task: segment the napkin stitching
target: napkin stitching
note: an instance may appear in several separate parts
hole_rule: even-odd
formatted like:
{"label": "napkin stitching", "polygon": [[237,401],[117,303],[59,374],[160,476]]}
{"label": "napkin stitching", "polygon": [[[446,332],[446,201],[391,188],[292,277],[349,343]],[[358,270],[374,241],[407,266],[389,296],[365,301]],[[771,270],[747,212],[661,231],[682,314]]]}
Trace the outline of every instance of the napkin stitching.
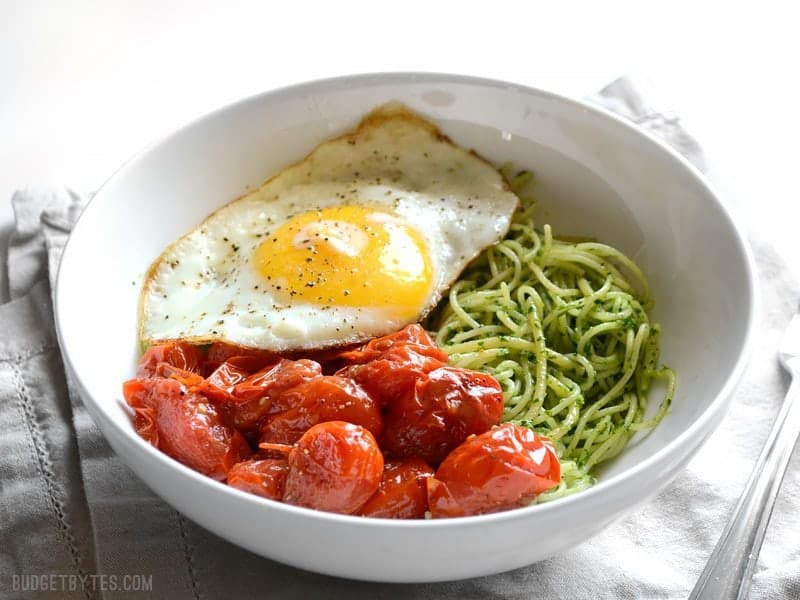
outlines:
{"label": "napkin stitching", "polygon": [[201,595],[194,565],[194,550],[192,545],[189,540],[186,526],[186,522],[182,515],[176,511],[180,534],[183,544],[183,549],[187,564],[188,572],[192,586],[193,597],[197,600],[201,600]]}
{"label": "napkin stitching", "polygon": [[17,363],[28,360],[32,358],[56,347],[56,343],[51,341],[38,346],[25,352],[20,353],[7,357],[0,357],[0,363]]}
{"label": "napkin stitching", "polygon": [[[55,476],[45,441],[35,416],[31,398],[18,361],[11,363],[15,387],[26,426],[32,442],[33,448],[37,461],[37,466],[53,516],[56,520],[58,536],[65,542],[74,567],[81,580],[85,581],[88,575],[81,566],[81,558],[72,529],[67,521],[63,505],[57,497]],[[84,597],[91,600],[92,596],[88,589],[84,587]],[[38,355],[34,352],[30,357]],[[37,354],[44,354],[43,350]]]}

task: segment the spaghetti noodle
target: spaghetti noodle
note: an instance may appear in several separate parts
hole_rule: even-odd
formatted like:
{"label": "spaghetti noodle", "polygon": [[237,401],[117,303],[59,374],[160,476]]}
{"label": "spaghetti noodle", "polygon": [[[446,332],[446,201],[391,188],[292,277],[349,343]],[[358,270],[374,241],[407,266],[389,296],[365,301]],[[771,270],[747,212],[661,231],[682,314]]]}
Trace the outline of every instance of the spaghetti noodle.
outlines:
{"label": "spaghetti noodle", "polygon": [[[548,224],[537,232],[531,216],[535,202],[524,193],[532,181],[532,173],[523,170],[512,177],[508,166],[502,170],[522,202],[505,239],[484,251],[461,276],[431,321],[438,345],[450,355],[451,364],[483,371],[496,377],[503,387],[505,400],[504,420],[526,425],[553,440],[562,463],[562,484],[539,496],[538,501],[546,501],[585,489],[594,483],[593,468],[619,454],[635,433],[656,426],[668,411],[675,389],[675,375],[671,368],[659,365],[659,325],[650,322],[647,313],[653,304],[645,277],[637,265],[617,249],[592,241],[568,241],[554,238]],[[649,389],[654,379],[664,379],[667,389],[653,417],[646,417]]]}

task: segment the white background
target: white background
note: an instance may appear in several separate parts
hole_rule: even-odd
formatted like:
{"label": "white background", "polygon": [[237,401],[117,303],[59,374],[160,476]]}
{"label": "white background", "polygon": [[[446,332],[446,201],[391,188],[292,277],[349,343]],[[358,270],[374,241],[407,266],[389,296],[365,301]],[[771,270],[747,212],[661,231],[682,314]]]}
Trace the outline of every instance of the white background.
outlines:
{"label": "white background", "polygon": [[16,188],[35,183],[65,184],[83,192],[95,189],[126,158],[168,131],[212,109],[262,90],[314,78],[366,71],[419,70],[465,73],[515,81],[575,96],[591,93],[622,73],[646,77],[659,90],[666,108],[678,110],[709,153],[716,182],[747,228],[768,236],[800,275],[800,211],[797,185],[800,161],[797,21],[775,3],[762,2],[741,8],[738,3],[592,3],[476,2],[301,2],[94,2],[87,0],[41,2],[0,0],[0,232],[11,220],[10,195]]}

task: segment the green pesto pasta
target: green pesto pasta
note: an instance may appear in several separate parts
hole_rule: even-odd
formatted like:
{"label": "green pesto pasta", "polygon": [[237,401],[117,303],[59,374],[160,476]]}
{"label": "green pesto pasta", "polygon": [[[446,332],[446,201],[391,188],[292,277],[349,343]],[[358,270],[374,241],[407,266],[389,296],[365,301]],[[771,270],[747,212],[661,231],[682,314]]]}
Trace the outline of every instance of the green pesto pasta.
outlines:
{"label": "green pesto pasta", "polygon": [[[451,364],[492,374],[502,385],[505,398],[504,420],[524,425],[553,440],[562,463],[562,484],[538,496],[539,503],[582,490],[594,484],[593,468],[620,453],[634,433],[656,426],[667,412],[675,390],[675,374],[670,368],[659,365],[659,326],[649,321],[647,313],[653,304],[644,275],[636,264],[613,247],[591,241],[567,241],[554,238],[548,225],[537,231],[532,220],[533,199],[523,193],[531,184],[532,174],[526,170],[511,177],[507,166],[503,172],[522,201],[506,238],[486,250],[466,269],[429,323],[438,344],[450,355]],[[645,418],[650,385],[654,379],[664,379],[666,391],[654,416]]]}

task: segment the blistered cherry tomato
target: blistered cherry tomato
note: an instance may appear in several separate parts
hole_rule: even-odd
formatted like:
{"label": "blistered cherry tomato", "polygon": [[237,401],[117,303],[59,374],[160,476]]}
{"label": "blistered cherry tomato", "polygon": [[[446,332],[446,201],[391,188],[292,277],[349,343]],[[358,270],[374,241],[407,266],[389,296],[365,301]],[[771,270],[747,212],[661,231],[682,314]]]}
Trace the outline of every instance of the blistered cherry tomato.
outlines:
{"label": "blistered cherry tomato", "polygon": [[[162,451],[191,468],[218,480],[224,480],[227,472],[234,464],[250,457],[252,451],[241,433],[225,424],[218,410],[201,394],[191,391],[174,379],[153,378],[124,383],[123,390],[127,401],[143,418],[137,418],[137,430],[142,427],[146,439],[153,440]],[[156,435],[151,432],[154,426]]]}
{"label": "blistered cherry tomato", "polygon": [[470,435],[483,433],[501,421],[504,401],[500,385],[495,378],[487,374],[453,367],[441,367],[418,379],[413,389],[391,405],[385,419],[385,428],[382,441],[385,450],[395,457],[421,457],[434,466]]}
{"label": "blistered cherry tomato", "polygon": [[384,465],[383,456],[372,434],[366,429],[357,425],[340,421],[331,421],[318,424],[306,431],[289,454],[289,469],[283,499],[287,503],[325,511],[346,514],[356,513],[378,488]]}
{"label": "blistered cherry tomato", "polygon": [[434,475],[433,469],[421,459],[414,458],[389,461],[385,463],[384,470],[378,489],[362,508],[359,514],[369,517],[405,519],[422,518],[428,508],[426,479]]}
{"label": "blistered cherry tomato", "polygon": [[451,452],[440,465],[434,477],[427,480],[429,508],[433,517],[457,517],[495,512],[523,506],[529,503],[540,493],[557,485],[560,480],[560,465],[551,442],[527,428],[507,423],[482,434],[470,438]]}
{"label": "blistered cherry tomato", "polygon": [[176,367],[166,362],[159,362],[155,368],[153,377],[159,377],[175,379],[182,384],[188,387],[196,387],[203,383],[204,380],[202,376],[195,372]]}
{"label": "blistered cherry tomato", "polygon": [[337,376],[322,376],[296,386],[283,393],[275,400],[275,404],[286,409],[279,413],[267,418],[261,429],[260,441],[288,444],[294,443],[310,428],[318,423],[329,421],[346,421],[366,428],[376,437],[380,436],[383,429],[383,422],[378,405],[355,381]]}
{"label": "blistered cherry tomato", "polygon": [[153,380],[147,379],[134,379],[123,382],[123,396],[130,407],[134,409],[134,428],[140,436],[153,446],[158,447],[158,431],[156,423],[156,416],[155,403],[152,398]]}
{"label": "blistered cherry tomato", "polygon": [[414,389],[415,383],[424,375],[447,364],[447,355],[437,348],[413,343],[399,343],[392,346],[377,358],[366,363],[351,365],[340,370],[337,375],[349,377],[361,384],[367,392],[377,400],[382,407],[387,407]]}
{"label": "blistered cherry tomato", "polygon": [[313,350],[299,351],[291,353],[286,357],[296,359],[303,358],[313,360],[321,365],[323,374],[327,375],[331,375],[346,365],[346,361],[342,357],[343,354],[360,348],[362,344],[350,344],[343,346]]}
{"label": "blistered cherry tomato", "polygon": [[250,376],[243,382],[235,386],[233,393],[238,398],[242,400],[260,399],[266,397],[275,397],[284,391],[304,382],[321,376],[321,368],[317,362],[306,359],[295,360],[281,359],[274,364],[268,366]]}
{"label": "blistered cherry tomato", "polygon": [[147,379],[139,378],[128,380],[123,383],[123,396],[129,406],[135,410],[142,408],[154,408],[155,404],[152,398],[153,383],[147,381]]}
{"label": "blistered cherry tomato", "polygon": [[229,362],[225,362],[220,365],[204,380],[198,384],[198,390],[210,399],[218,403],[225,403],[232,401],[232,392],[235,385],[246,380],[248,376],[248,372],[241,368]]}
{"label": "blistered cherry tomato", "polygon": [[276,363],[255,373],[242,382],[234,386],[232,393],[231,417],[236,428],[253,431],[265,417],[292,407],[276,400],[287,390],[321,376],[321,367],[317,362],[305,359],[296,360],[281,359]]}
{"label": "blistered cherry tomato", "polygon": [[362,364],[379,358],[391,348],[398,345],[413,344],[430,348],[436,352],[429,355],[446,363],[448,359],[447,354],[438,348],[423,327],[417,324],[411,324],[396,332],[388,335],[372,339],[366,344],[355,350],[346,351],[339,354],[339,358],[349,364]]}
{"label": "blistered cherry tomato", "polygon": [[170,342],[149,347],[140,360],[137,369],[137,377],[143,378],[156,376],[155,371],[159,363],[164,363],[185,371],[202,374],[205,357],[199,348],[183,342]]}
{"label": "blistered cherry tomato", "polygon": [[250,460],[235,464],[227,473],[227,484],[240,490],[275,500],[282,500],[289,468],[287,459],[274,459]]}
{"label": "blistered cherry tomato", "polygon": [[215,342],[209,347],[206,359],[206,373],[210,374],[222,364],[227,362],[250,373],[257,371],[277,361],[280,357],[274,353],[269,351],[242,347],[224,342]]}

